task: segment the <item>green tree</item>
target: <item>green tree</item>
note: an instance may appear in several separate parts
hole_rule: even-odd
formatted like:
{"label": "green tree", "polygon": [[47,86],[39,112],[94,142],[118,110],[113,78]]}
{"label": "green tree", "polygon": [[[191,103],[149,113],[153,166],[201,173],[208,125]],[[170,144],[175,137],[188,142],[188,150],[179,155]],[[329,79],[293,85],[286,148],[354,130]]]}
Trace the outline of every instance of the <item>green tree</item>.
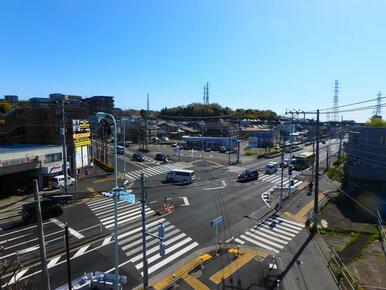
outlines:
{"label": "green tree", "polygon": [[10,103],[3,101],[5,102],[1,102],[0,105],[0,111],[1,113],[5,113],[11,110],[13,107]]}
{"label": "green tree", "polygon": [[367,120],[366,126],[371,127],[386,127],[386,121],[385,121],[378,117],[372,117],[368,122]]}

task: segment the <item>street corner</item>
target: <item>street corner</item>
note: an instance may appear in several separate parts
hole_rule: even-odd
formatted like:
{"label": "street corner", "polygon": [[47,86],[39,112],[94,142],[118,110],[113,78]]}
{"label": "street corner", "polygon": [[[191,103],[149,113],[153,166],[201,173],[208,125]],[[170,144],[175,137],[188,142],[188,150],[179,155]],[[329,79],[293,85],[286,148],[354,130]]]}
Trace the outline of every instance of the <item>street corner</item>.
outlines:
{"label": "street corner", "polygon": [[[197,256],[183,265],[175,271],[153,285],[153,288],[158,290],[171,288],[186,289],[214,289],[226,284],[233,285],[240,284],[247,285],[246,281],[253,285],[250,277],[254,277],[253,272],[259,271],[259,267],[265,262],[270,253],[258,251],[248,247],[234,245],[229,247],[215,248],[201,255]],[[234,278],[235,273],[237,273],[237,278]]]}

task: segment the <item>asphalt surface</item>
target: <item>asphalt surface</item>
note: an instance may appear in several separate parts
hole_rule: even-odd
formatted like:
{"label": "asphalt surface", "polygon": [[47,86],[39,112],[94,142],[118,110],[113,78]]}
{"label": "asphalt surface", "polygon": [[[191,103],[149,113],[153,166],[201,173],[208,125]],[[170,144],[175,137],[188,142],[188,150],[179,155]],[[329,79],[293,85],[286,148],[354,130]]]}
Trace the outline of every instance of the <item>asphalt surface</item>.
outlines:
{"label": "asphalt surface", "polygon": [[[162,258],[158,253],[158,241],[149,236],[147,241],[149,268],[150,275],[155,275],[194,250],[214,244],[236,239],[240,244],[247,245],[276,254],[283,250],[302,229],[302,225],[297,224],[277,215],[269,214],[271,208],[262,195],[280,182],[280,171],[270,176],[260,172],[259,180],[243,183],[236,182],[238,174],[246,168],[254,168],[263,169],[266,163],[280,159],[269,159],[243,158],[241,165],[227,165],[227,155],[216,152],[205,152],[205,158],[224,164],[224,166],[203,167],[195,166],[191,162],[201,159],[199,154],[193,157],[182,156],[181,161],[163,165],[153,159],[154,151],[142,162],[138,162],[119,156],[118,169],[121,173],[126,165],[126,178],[130,180],[130,186],[139,200],[140,196],[139,179],[140,173],[144,173],[146,177],[147,196],[146,209],[149,231],[156,233],[161,221],[166,229],[166,255]],[[71,250],[71,264],[72,280],[86,272],[101,271],[113,271],[113,239],[111,233],[113,229],[113,200],[98,194],[93,197],[67,207],[65,215],[45,221],[44,229],[48,250],[63,245],[63,225],[67,222],[70,228],[70,242],[75,244],[85,238],[96,236],[103,233],[108,235],[97,241],[88,241]],[[137,285],[142,281],[142,259],[140,217],[139,204],[129,205],[120,201],[118,214],[119,220],[120,274],[130,277],[127,290]],[[0,244],[5,247],[1,257],[10,261],[17,256],[23,255],[38,256],[36,226],[29,225],[8,228],[0,233]],[[113,187],[113,179],[111,174],[106,174],[97,169],[89,175],[80,179],[76,187],[78,192],[107,191]],[[9,272],[1,277],[3,286],[16,283],[27,283],[38,290],[41,282],[39,263],[22,268],[20,272]],[[66,283],[65,255],[63,251],[55,256],[48,256],[51,287],[57,287]],[[180,185],[163,183],[167,171],[172,168],[186,168],[195,170],[197,180],[190,185]],[[174,211],[164,217],[157,216],[156,212],[162,208],[165,199],[174,206]],[[246,228],[243,220],[253,212],[262,219],[257,222],[249,221],[250,228]],[[211,227],[211,221],[220,216],[224,219],[217,229]],[[295,180],[299,186],[305,179],[300,178]],[[321,161],[326,157],[322,145]],[[71,186],[69,192],[75,192],[75,186]],[[159,150],[172,148],[160,146]],[[294,202],[296,196],[288,200]],[[303,198],[303,205],[308,198]],[[309,146],[303,150],[310,150]],[[62,192],[58,190],[53,193]]]}

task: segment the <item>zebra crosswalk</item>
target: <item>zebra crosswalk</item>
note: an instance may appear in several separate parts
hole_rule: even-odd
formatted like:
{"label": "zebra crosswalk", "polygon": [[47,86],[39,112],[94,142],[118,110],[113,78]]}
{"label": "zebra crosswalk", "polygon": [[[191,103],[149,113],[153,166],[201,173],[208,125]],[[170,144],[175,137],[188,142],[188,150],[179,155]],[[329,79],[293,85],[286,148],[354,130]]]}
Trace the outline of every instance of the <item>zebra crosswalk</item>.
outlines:
{"label": "zebra crosswalk", "polygon": [[246,231],[237,238],[233,240],[241,245],[247,244],[267,250],[268,250],[277,254],[304,228],[304,225],[289,220],[281,217],[275,214]]}
{"label": "zebra crosswalk", "polygon": [[146,177],[153,176],[166,173],[167,172],[174,169],[182,169],[187,168],[192,166],[191,164],[183,162],[176,162],[176,163],[161,165],[140,169],[133,171],[128,172],[126,173],[126,177],[133,180],[137,180],[141,178],[141,173],[144,173],[145,178]]}
{"label": "zebra crosswalk", "polygon": [[[146,236],[146,243],[148,266],[148,273],[153,274],[182,256],[188,253],[199,245],[183,232],[168,221],[159,216],[155,216],[153,210],[146,206],[145,209],[147,224],[146,223],[147,232],[156,235],[161,222],[165,230],[165,238],[163,243],[166,247],[164,257],[159,254],[159,241],[150,235]],[[118,225],[120,228],[120,233],[118,236],[118,243],[125,254],[138,271],[143,275],[142,244],[141,208],[139,203],[132,205],[120,200],[118,203]],[[114,226],[114,213],[112,209],[114,202],[112,199],[102,198],[104,199],[88,203],[89,208],[106,228],[111,230]],[[109,243],[113,237],[109,237],[110,240],[104,241],[104,243]]]}

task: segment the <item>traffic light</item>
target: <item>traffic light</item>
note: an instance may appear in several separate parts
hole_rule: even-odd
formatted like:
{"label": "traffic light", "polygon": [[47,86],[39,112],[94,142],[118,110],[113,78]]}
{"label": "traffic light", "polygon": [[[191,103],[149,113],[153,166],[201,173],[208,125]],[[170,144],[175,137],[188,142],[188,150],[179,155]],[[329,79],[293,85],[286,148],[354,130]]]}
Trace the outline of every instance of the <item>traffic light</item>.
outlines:
{"label": "traffic light", "polygon": [[291,182],[291,186],[294,186],[294,180],[292,178],[290,184]]}
{"label": "traffic light", "polygon": [[293,169],[292,165],[289,165],[288,170],[288,174],[291,175],[292,175],[292,171]]}

